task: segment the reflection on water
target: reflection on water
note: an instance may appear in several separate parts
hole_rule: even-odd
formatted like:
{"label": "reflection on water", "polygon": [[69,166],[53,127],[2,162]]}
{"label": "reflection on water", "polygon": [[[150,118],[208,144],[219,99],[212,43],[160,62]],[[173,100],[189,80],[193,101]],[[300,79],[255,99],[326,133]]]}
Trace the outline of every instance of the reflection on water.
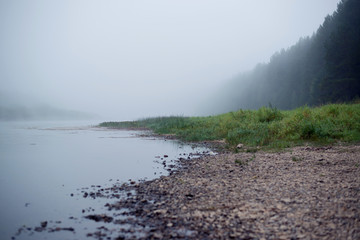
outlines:
{"label": "reflection on water", "polygon": [[[159,158],[168,155],[167,162],[196,151],[204,151],[205,149],[194,149],[188,145],[183,145],[175,141],[156,140],[147,138],[140,138],[135,135],[139,133],[119,130],[113,130],[91,127],[89,123],[84,124],[76,123],[53,123],[36,122],[24,123],[0,123],[0,234],[5,239],[10,239],[21,226],[35,227],[45,220],[51,225],[67,227],[77,224],[76,233],[63,231],[58,233],[52,233],[50,239],[82,239],[87,230],[98,227],[95,222],[83,219],[82,212],[90,209],[98,212],[102,211],[105,200],[85,198],[78,194],[79,190],[93,185],[97,186],[108,187],[115,183],[125,182],[129,180],[152,179],[167,172],[159,162]],[[39,235],[20,234],[16,239],[39,239]]]}

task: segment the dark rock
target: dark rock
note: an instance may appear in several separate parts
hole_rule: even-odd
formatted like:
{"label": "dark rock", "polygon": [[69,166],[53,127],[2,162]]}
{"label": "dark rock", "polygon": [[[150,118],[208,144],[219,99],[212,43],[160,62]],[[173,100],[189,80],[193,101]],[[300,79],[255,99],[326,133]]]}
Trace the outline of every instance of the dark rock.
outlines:
{"label": "dark rock", "polygon": [[113,218],[104,214],[99,214],[101,215],[91,215],[85,216],[85,218],[96,221],[97,222],[98,222],[102,221],[107,223],[112,222]]}
{"label": "dark rock", "polygon": [[75,230],[75,229],[71,227],[66,227],[62,228],[60,227],[56,227],[58,228],[50,229],[49,232],[67,231],[69,231],[74,232]]}
{"label": "dark rock", "polygon": [[61,230],[74,232],[75,231],[74,228],[70,227],[66,228],[62,228]]}
{"label": "dark rock", "polygon": [[39,232],[43,232],[41,231],[46,230],[42,227],[36,227],[35,226],[34,231]]}
{"label": "dark rock", "polygon": [[192,194],[187,194],[185,195],[188,200],[192,200],[194,197],[194,195]]}
{"label": "dark rock", "polygon": [[43,221],[45,222],[41,222],[41,226],[42,228],[46,228],[46,227],[48,223],[47,221]]}

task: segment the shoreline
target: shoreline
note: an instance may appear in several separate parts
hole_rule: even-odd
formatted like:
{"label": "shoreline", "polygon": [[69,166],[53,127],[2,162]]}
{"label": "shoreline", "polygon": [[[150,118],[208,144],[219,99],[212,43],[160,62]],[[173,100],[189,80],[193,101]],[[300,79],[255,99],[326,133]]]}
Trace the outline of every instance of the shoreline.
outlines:
{"label": "shoreline", "polygon": [[[184,159],[180,160],[180,166],[168,176],[163,176],[155,180],[129,184],[112,190],[134,192],[126,197],[106,206],[113,214],[119,212],[122,218],[111,222],[120,226],[116,229],[118,239],[168,239],[172,238],[185,239],[310,239],[360,239],[360,144],[355,145],[318,147],[301,146],[275,153],[261,151],[254,153],[221,153],[215,156],[205,156],[189,161]],[[114,233],[104,228],[94,233],[89,233],[88,236],[106,236]],[[131,227],[122,227],[128,223]],[[107,215],[101,217],[108,220]]]}
{"label": "shoreline", "polygon": [[[95,239],[265,239],[360,239],[360,143],[355,144],[320,146],[298,146],[278,152],[259,151],[253,152],[241,148],[239,153],[224,151],[216,155],[204,152],[195,158],[180,158],[167,167],[169,175],[150,180],[133,181],[123,184],[115,184],[107,189],[97,186],[90,192],[80,192],[86,197],[107,199],[104,214],[95,214],[84,209],[82,218],[99,223],[101,227],[85,232],[86,236]],[[76,234],[76,228],[50,227],[46,221],[40,223],[40,227],[34,227],[34,232],[48,232],[69,231]],[[196,143],[212,149],[225,149],[222,141]],[[26,228],[22,227],[13,238],[17,238]],[[162,136],[165,140],[173,137]]]}

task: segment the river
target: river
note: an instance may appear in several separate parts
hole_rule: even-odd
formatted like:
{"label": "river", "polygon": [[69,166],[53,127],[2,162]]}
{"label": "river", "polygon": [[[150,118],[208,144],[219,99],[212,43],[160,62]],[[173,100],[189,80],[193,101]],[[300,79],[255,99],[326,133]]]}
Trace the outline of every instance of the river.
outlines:
{"label": "river", "polygon": [[[190,153],[206,151],[208,149],[186,145],[174,140],[155,139],[151,137],[138,137],[141,132],[108,129],[95,127],[99,122],[0,122],[0,233],[1,239],[11,239],[12,235],[17,239],[83,239],[87,233],[101,226],[97,223],[83,218],[82,212],[91,210],[95,213],[105,212],[104,205],[109,200],[98,198],[84,198],[81,194],[81,189],[89,189],[98,187],[109,187],[116,183],[120,184],[131,180],[135,181],[150,180],[160,176],[168,174],[161,164],[164,160],[170,163],[180,157],[188,157]],[[49,227],[73,227],[76,231],[60,231],[53,233],[33,231],[45,220]],[[22,233],[17,233],[20,228]]]}

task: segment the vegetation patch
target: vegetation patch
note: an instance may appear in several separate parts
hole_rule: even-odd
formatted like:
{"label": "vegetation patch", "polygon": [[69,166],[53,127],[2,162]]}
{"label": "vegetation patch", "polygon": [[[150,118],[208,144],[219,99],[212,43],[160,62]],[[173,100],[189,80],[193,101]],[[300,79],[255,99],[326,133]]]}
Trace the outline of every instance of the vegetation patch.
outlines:
{"label": "vegetation patch", "polygon": [[292,157],[292,161],[297,162],[302,161],[302,158],[294,156]]}
{"label": "vegetation patch", "polygon": [[243,160],[238,159],[237,158],[234,162],[239,165],[242,166],[246,164],[248,163],[241,161]]}
{"label": "vegetation patch", "polygon": [[235,149],[237,144],[241,143],[246,145],[248,149],[256,149],[258,146],[270,149],[281,149],[306,143],[323,144],[328,144],[338,142],[338,141],[351,143],[360,141],[360,103],[355,104],[331,104],[312,108],[305,106],[292,110],[282,111],[272,107],[264,107],[257,110],[242,110],[214,116],[204,117],[188,117],[178,116],[162,117],[141,119],[137,121],[117,122],[105,122],[100,124],[101,127],[120,128],[130,129],[135,128],[139,129],[144,128],[149,129],[158,134],[172,134],[185,141],[192,141],[196,142],[205,141],[220,140],[225,139],[229,147]]}

